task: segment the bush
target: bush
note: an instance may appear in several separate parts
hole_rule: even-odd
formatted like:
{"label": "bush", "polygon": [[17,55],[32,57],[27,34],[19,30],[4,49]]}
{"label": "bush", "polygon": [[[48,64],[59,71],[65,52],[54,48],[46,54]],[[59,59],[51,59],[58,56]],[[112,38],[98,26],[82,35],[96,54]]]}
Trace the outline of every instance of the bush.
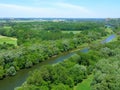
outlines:
{"label": "bush", "polygon": [[7,68],[6,74],[12,76],[16,74],[16,70],[15,70],[14,66],[11,66],[8,70]]}
{"label": "bush", "polygon": [[0,66],[0,79],[2,79],[4,75],[4,70],[2,66]]}
{"label": "bush", "polygon": [[51,90],[74,90],[71,88],[67,85],[65,85],[61,83],[57,84],[59,85],[53,85]]}

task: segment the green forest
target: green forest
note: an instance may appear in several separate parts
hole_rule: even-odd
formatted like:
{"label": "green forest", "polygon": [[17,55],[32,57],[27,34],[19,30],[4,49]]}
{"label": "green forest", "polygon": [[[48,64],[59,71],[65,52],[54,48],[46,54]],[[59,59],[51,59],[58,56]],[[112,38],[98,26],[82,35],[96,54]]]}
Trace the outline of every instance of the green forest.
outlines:
{"label": "green forest", "polygon": [[40,67],[29,72],[29,76],[24,81],[21,86],[14,87],[14,90],[119,90],[120,88],[120,45],[120,19],[111,19],[107,20],[103,20],[69,21],[56,21],[58,22],[50,21],[41,21],[17,22],[11,20],[4,22],[0,22],[0,82],[7,78],[11,78],[17,75],[17,73],[25,69],[29,70],[29,69],[46,61],[55,57],[59,57],[65,53],[69,53],[73,52],[74,54],[64,60],[54,64],[46,64]]}

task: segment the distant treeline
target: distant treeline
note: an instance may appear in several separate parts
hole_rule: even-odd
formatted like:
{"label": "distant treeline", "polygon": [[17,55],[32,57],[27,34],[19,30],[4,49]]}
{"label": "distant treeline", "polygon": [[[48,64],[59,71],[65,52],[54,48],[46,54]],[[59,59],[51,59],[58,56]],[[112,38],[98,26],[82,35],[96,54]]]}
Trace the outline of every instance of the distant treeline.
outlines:
{"label": "distant treeline", "polygon": [[99,23],[95,22],[22,22],[17,23],[9,22],[10,23],[5,23],[1,24],[0,30],[0,34],[6,36],[12,37],[16,37],[18,40],[18,45],[19,45],[25,42],[30,41],[30,43],[33,39],[42,40],[56,40],[61,39],[70,38],[74,37],[74,34],[72,32],[70,33],[62,33],[61,31],[85,31],[89,30],[98,31],[102,31],[100,32],[104,31],[105,25],[104,23],[98,22]]}

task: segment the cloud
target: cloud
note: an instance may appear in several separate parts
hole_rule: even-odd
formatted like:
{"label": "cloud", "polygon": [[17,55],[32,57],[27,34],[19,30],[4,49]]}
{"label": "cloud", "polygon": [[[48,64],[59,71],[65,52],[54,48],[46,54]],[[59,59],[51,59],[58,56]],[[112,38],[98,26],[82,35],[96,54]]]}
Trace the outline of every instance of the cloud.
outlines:
{"label": "cloud", "polygon": [[67,3],[56,3],[55,5],[59,7],[60,9],[61,7],[60,11],[61,9],[63,13],[64,11],[64,14],[69,16],[72,17],[85,17],[83,18],[89,17],[93,17],[94,16],[94,12],[89,9],[86,7],[81,6]]}
{"label": "cloud", "polygon": [[90,13],[90,12],[87,8],[80,6],[71,4],[65,3],[56,3],[56,5],[64,9],[75,10],[76,11],[77,9],[79,13],[80,10],[80,12],[85,13]]}
{"label": "cloud", "polygon": [[0,4],[0,14],[1,12],[0,17],[37,17],[41,16],[39,17],[43,16],[43,17],[51,13],[50,12],[51,10],[52,12],[54,8],[40,8],[32,7],[24,6],[9,4]]}
{"label": "cloud", "polygon": [[53,3],[52,2],[51,7],[42,7],[38,6],[40,7],[36,6],[38,7],[30,6],[24,6],[12,4],[0,4],[0,17],[88,17],[92,16],[92,12],[88,9],[84,7],[71,4],[65,3]]}

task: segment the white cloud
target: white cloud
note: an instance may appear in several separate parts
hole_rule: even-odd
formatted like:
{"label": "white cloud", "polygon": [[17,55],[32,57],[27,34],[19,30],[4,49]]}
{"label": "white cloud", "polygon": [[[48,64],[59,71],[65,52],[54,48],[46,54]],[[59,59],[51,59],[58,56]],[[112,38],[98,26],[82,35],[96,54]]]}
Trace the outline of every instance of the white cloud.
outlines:
{"label": "white cloud", "polygon": [[25,6],[10,4],[0,4],[0,17],[90,17],[92,16],[92,12],[86,8],[84,7],[79,6],[66,3],[54,3],[53,2],[52,7],[39,7]]}
{"label": "white cloud", "polygon": [[34,17],[45,16],[49,14],[51,10],[52,12],[53,10],[53,8],[37,8],[35,7],[21,6],[9,4],[0,4],[0,17]]}
{"label": "white cloud", "polygon": [[93,11],[92,11],[87,8],[82,6],[76,5],[65,3],[56,3],[55,5],[61,8],[61,9],[64,13],[64,15],[67,15],[73,17],[93,17],[94,15]]}
{"label": "white cloud", "polygon": [[71,10],[75,10],[76,11],[77,10],[84,13],[90,13],[90,12],[87,8],[80,6],[71,4],[65,3],[56,3],[56,5],[61,7],[62,8]]}

